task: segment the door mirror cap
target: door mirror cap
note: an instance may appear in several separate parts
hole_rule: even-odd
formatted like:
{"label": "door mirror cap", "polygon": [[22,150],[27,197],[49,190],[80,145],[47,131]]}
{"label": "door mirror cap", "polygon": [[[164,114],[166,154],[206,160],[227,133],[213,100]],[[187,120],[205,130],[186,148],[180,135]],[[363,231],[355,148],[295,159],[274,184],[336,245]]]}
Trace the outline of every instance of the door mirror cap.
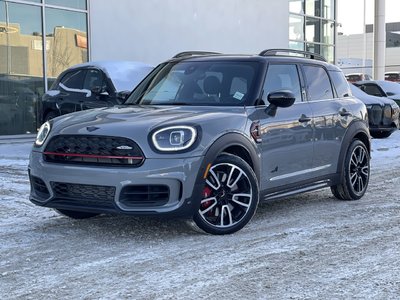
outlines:
{"label": "door mirror cap", "polygon": [[295,95],[289,90],[279,90],[277,91],[271,92],[268,96],[268,101],[273,105],[277,107],[289,107],[293,105],[295,101]]}
{"label": "door mirror cap", "polygon": [[103,93],[104,92],[106,91],[100,86],[95,86],[91,88],[91,92],[94,94],[98,95]]}
{"label": "door mirror cap", "polygon": [[116,96],[117,98],[123,102],[127,99],[130,94],[130,91],[121,91],[117,93]]}

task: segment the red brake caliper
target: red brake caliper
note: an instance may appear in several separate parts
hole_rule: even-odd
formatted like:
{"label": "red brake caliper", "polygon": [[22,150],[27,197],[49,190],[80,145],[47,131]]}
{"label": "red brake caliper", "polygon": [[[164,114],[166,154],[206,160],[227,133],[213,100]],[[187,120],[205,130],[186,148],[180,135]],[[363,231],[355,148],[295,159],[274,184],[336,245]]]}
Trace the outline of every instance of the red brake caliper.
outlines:
{"label": "red brake caliper", "polygon": [[[203,191],[203,198],[207,198],[210,197],[210,196],[212,192],[211,188],[210,188],[207,186],[206,186]],[[210,201],[206,201],[201,204],[202,209],[206,209],[207,208],[211,205],[213,201],[209,200]]]}

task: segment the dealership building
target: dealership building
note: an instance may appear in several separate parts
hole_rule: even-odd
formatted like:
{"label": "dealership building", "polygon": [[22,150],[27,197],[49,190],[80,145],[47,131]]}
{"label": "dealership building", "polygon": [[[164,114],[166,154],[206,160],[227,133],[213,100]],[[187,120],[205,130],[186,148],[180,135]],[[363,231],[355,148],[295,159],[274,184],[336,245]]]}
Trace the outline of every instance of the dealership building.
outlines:
{"label": "dealership building", "polygon": [[179,52],[187,50],[203,50],[227,53],[257,53],[266,48],[290,48],[310,51],[322,54],[329,62],[335,62],[335,45],[337,33],[337,15],[336,0],[162,0],[120,0],[116,1],[98,0],[0,0],[0,135],[34,133],[39,124],[37,120],[39,99],[60,73],[70,66],[87,61],[102,60],[129,60],[146,62],[155,65]]}

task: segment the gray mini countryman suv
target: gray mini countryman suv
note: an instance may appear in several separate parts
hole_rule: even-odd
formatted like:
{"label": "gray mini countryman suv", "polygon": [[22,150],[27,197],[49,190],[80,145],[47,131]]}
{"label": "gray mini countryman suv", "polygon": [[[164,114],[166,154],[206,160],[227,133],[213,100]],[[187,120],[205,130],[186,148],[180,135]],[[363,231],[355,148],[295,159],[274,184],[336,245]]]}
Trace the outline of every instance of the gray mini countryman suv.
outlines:
{"label": "gray mini countryman suv", "polygon": [[119,213],[135,215],[165,215],[188,218],[193,225],[211,234],[228,234],[238,231],[248,223],[254,214],[259,202],[322,188],[329,187],[336,198],[343,200],[361,199],[367,189],[370,173],[370,141],[366,107],[362,102],[353,97],[343,73],[336,67],[325,62],[323,58],[313,53],[283,49],[264,50],[258,55],[225,55],[209,52],[184,52],[157,66],[135,89],[123,105],[73,113],[50,120],[41,127],[31,153],[29,167],[31,187],[30,200],[37,205],[54,208],[61,214],[74,218],[87,218],[103,213]]}

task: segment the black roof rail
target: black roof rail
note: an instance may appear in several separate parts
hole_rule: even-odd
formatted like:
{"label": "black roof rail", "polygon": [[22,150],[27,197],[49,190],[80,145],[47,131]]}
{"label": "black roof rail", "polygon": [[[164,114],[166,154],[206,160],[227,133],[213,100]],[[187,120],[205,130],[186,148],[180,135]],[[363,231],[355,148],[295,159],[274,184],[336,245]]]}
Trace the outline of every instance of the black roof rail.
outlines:
{"label": "black roof rail", "polygon": [[[291,56],[290,53],[299,54],[306,58],[314,59],[326,62],[326,60],[322,55],[315,53],[307,51],[298,50],[292,49],[267,49],[262,51],[258,54],[261,56]],[[287,53],[287,55],[283,55],[278,53]]]}
{"label": "black roof rail", "polygon": [[175,58],[179,58],[188,56],[192,56],[209,55],[217,55],[222,53],[213,52],[203,51],[184,51],[186,52],[181,52],[172,57]]}

